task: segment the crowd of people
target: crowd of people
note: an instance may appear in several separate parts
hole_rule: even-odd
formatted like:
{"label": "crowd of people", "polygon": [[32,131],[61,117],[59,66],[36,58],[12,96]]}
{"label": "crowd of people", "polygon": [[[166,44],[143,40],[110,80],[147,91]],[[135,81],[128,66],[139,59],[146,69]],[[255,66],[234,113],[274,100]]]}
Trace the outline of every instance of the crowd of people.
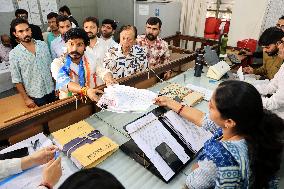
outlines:
{"label": "crowd of people", "polygon": [[[15,14],[16,18],[11,22],[10,37],[6,35],[1,35],[2,47],[0,45],[1,59],[5,60],[9,58],[12,80],[28,107],[41,106],[56,100],[55,91],[59,91],[59,98],[63,99],[76,93],[89,98],[94,101],[98,100],[99,96],[102,92],[95,87],[102,84],[111,85],[117,83],[117,79],[129,76],[170,61],[170,54],[167,42],[159,37],[162,25],[162,21],[157,17],[151,17],[147,20],[144,35],[138,35],[136,27],[132,25],[124,25],[118,30],[119,38],[117,42],[112,38],[118,26],[114,20],[106,19],[100,24],[98,19],[94,17],[85,17],[81,29],[66,5],[59,9],[59,13],[48,13],[47,18],[50,31],[45,42],[39,27],[28,23],[28,12],[19,8]],[[186,106],[169,98],[161,96],[155,99],[155,103],[159,106],[165,106],[196,125],[212,132],[214,136],[204,144],[204,146],[196,158],[197,160],[185,182],[188,188],[277,188],[283,147],[284,115],[284,68],[283,64],[284,54],[284,17],[281,17],[275,27],[266,29],[262,34],[259,40],[259,44],[263,49],[263,67],[256,69],[249,67],[243,68],[244,73],[251,73],[260,74],[270,80],[268,84],[255,86],[241,81],[231,80],[222,82],[214,92],[209,104],[209,114],[204,113],[192,107]],[[0,177],[3,178],[29,168],[36,165],[46,164],[43,173],[43,178],[38,188],[52,188],[58,181],[61,175],[60,158],[54,160],[54,152],[58,147],[52,146],[20,159],[13,159],[0,161]],[[76,172],[62,184],[60,188],[104,188],[124,188],[122,184],[111,174],[103,170],[93,168]],[[170,72],[165,72],[163,77],[168,78]]]}

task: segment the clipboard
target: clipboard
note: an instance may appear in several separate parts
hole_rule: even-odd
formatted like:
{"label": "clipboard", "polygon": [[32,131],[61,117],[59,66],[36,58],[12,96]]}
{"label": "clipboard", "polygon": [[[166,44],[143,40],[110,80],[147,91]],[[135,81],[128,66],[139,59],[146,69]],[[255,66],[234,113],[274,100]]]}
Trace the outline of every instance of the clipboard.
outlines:
{"label": "clipboard", "polygon": [[[151,113],[153,113],[167,130],[176,140],[179,144],[184,150],[184,151],[190,158],[186,163],[181,166],[175,171],[173,176],[168,180],[165,180],[158,170],[147,156],[138,146],[133,139],[132,139],[125,143],[120,146],[120,148],[125,154],[129,156],[149,171],[164,182],[168,183],[172,180],[190,163],[194,158],[196,154],[187,147],[186,145],[170,127],[163,120],[163,114],[170,110],[162,107],[159,107],[131,122],[132,123]],[[126,126],[130,124],[130,123],[123,127],[126,132],[127,132]]]}

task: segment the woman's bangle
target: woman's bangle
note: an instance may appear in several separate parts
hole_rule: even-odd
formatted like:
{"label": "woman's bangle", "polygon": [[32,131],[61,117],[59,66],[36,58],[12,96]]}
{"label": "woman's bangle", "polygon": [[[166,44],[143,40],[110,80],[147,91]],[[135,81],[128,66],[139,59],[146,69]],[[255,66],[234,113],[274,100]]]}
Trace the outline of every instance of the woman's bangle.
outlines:
{"label": "woman's bangle", "polygon": [[179,116],[181,112],[185,106],[186,105],[181,105],[180,109],[179,109],[177,113]]}
{"label": "woman's bangle", "polygon": [[42,182],[39,186],[43,186],[47,188],[48,189],[53,189],[53,188],[50,184],[46,182]]}

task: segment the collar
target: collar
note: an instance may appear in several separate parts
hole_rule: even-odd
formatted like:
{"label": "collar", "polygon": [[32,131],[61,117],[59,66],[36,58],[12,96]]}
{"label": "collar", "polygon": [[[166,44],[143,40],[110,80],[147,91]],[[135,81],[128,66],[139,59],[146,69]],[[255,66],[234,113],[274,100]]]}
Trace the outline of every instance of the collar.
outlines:
{"label": "collar", "polygon": [[[19,49],[26,50],[27,50],[25,46],[24,47],[22,43],[18,43],[20,44],[18,46],[21,48]],[[32,42],[34,42],[35,46],[37,46],[37,41],[33,39],[32,38]],[[36,49],[37,49],[38,48],[36,48]]]}
{"label": "collar", "polygon": [[161,44],[162,39],[158,36],[157,37],[157,38],[154,42],[153,44],[150,44],[145,34],[143,37],[145,42],[146,42],[147,45],[152,46],[158,46],[156,45]]}

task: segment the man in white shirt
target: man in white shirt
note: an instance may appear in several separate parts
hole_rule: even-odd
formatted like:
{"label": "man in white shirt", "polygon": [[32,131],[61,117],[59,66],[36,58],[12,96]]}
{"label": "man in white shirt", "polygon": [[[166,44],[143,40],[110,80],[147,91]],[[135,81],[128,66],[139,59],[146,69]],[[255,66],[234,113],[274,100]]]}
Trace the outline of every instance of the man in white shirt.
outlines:
{"label": "man in white shirt", "polygon": [[[263,94],[262,100],[264,108],[265,108],[272,111],[277,114],[277,115],[283,119],[284,119],[284,65],[282,64],[279,70],[275,75],[273,79],[272,78],[268,84],[256,85],[257,90],[259,91],[262,96]],[[278,56],[283,59],[284,59],[284,38],[282,38],[277,44],[279,49]],[[266,97],[265,95],[271,95],[270,97]]]}
{"label": "man in white shirt", "polygon": [[105,48],[106,52],[109,48],[116,46],[118,44],[113,40],[113,36],[117,27],[117,25],[115,21],[110,19],[106,19],[102,21],[101,34],[101,36],[98,41],[100,41],[101,45]]}
{"label": "man in white shirt", "polygon": [[0,45],[0,62],[8,62],[9,60],[9,53],[11,50],[11,45],[10,38],[7,34],[3,34],[2,36],[1,34],[1,41],[2,43]]}
{"label": "man in white shirt", "polygon": [[71,29],[71,23],[68,17],[59,15],[56,19],[56,21],[60,35],[52,41],[50,47],[52,59],[58,58],[65,53],[66,53],[66,45],[63,39],[63,35],[69,30]]}
{"label": "man in white shirt", "polygon": [[97,65],[95,65],[96,62],[88,60],[87,56],[84,55],[84,52],[90,41],[88,34],[84,30],[80,28],[72,28],[64,35],[64,39],[66,43],[67,47],[67,55],[56,59],[52,62],[51,67],[52,76],[56,81],[56,89],[60,91],[59,98],[62,99],[71,96],[75,93],[79,94],[82,96],[89,97],[93,101],[98,101],[98,94],[103,92],[102,91],[95,89],[96,85],[96,81],[94,79],[94,74],[99,76],[107,85],[115,83],[112,76],[111,72],[103,68],[101,68]]}
{"label": "man in white shirt", "polygon": [[107,49],[102,46],[102,42],[98,40],[97,35],[97,34],[99,27],[99,20],[94,17],[88,17],[84,20],[83,25],[83,27],[86,32],[87,33],[90,40],[90,45],[86,47],[85,55],[89,61],[90,62],[92,62],[91,72],[94,73],[93,78],[95,85],[96,86],[100,85],[104,83],[100,78],[101,77],[97,77],[95,69],[99,71],[97,72],[104,72],[103,75],[104,75],[108,72],[111,74],[110,70],[104,68],[102,64],[104,56],[107,51]]}

